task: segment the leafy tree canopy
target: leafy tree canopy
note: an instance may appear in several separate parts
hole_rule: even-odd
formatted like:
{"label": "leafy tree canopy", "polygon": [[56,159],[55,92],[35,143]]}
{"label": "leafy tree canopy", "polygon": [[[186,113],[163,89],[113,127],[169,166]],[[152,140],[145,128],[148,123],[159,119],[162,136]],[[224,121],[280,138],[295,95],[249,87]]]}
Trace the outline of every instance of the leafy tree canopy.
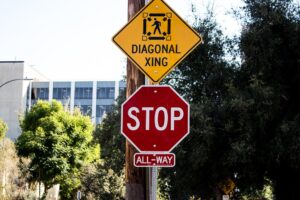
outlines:
{"label": "leafy tree canopy", "polygon": [[125,100],[125,91],[119,97],[116,104],[113,108],[111,112],[108,112],[106,116],[101,123],[102,124],[97,125],[95,132],[95,137],[99,143],[101,147],[101,157],[104,161],[106,166],[111,169],[118,174],[122,173],[125,163],[125,138],[120,134],[121,126],[120,128],[121,122],[121,105]]}
{"label": "leafy tree canopy", "polygon": [[[244,10],[246,14],[246,19],[239,44],[243,61],[240,72],[235,85],[236,90],[239,94],[242,103],[248,102],[248,106],[243,112],[248,114],[241,117],[242,110],[235,110],[232,114],[240,117],[236,119],[237,124],[236,128],[242,131],[249,141],[241,140],[240,141],[253,148],[253,153],[250,168],[253,168],[252,177],[258,177],[262,178],[266,177],[271,180],[274,186],[275,197],[278,199],[297,199],[296,191],[300,186],[297,182],[300,176],[299,170],[300,168],[300,146],[298,141],[300,140],[300,111],[299,100],[300,70],[300,31],[299,27],[300,23],[300,10],[299,6],[295,5],[292,0],[245,0],[245,5]],[[242,121],[247,122],[247,126]]]}
{"label": "leafy tree canopy", "polygon": [[125,160],[125,138],[121,135],[120,131],[121,115],[121,105],[125,99],[125,92],[122,92],[119,97],[115,106],[114,104],[112,111],[107,113],[100,124],[96,126],[96,129],[94,133],[96,140],[101,146],[101,162],[96,164],[97,165],[88,166],[85,170],[84,176],[82,178],[83,185],[81,189],[83,193],[83,199],[93,199],[97,200],[99,199],[103,200],[118,199],[124,199],[125,185],[125,176],[124,172]]}
{"label": "leafy tree canopy", "polygon": [[0,140],[3,139],[6,133],[8,128],[7,127],[6,123],[2,120],[0,118]]}
{"label": "leafy tree canopy", "polygon": [[231,164],[224,159],[229,150],[228,141],[222,122],[225,119],[223,102],[228,92],[228,86],[232,81],[235,74],[235,68],[225,60],[226,54],[226,47],[231,43],[226,43],[225,39],[213,18],[209,15],[207,18],[198,20],[195,24],[195,28],[202,36],[204,40],[204,44],[199,45],[180,65],[179,67],[166,78],[166,82],[170,84],[190,102],[191,106],[191,115],[190,122],[191,126],[190,133],[179,146],[175,148],[176,158],[176,166],[172,169],[163,169],[160,174],[161,180],[160,185],[162,195],[164,199],[188,199],[192,196],[196,198],[209,198],[214,197],[219,183],[233,175]]}
{"label": "leafy tree canopy", "polygon": [[225,180],[232,179],[240,190],[249,194],[263,189],[264,184],[270,181],[274,187],[274,194],[277,199],[297,199],[296,190],[300,187],[297,180],[299,179],[300,147],[299,143],[300,137],[300,113],[298,85],[300,85],[300,50],[299,7],[295,7],[290,0],[245,0],[243,30],[239,41],[235,40],[240,47],[241,66],[235,66],[229,61],[224,59],[230,51],[225,51],[232,43],[227,40],[210,17],[200,22],[196,28],[202,35],[204,39],[204,44],[200,46],[182,62],[181,66],[170,76],[168,82],[191,102],[191,133],[176,150],[177,162],[175,169],[161,170],[161,187],[164,194],[172,199],[187,199],[191,196],[205,198],[210,198],[222,187],[218,186]]}
{"label": "leafy tree canopy", "polygon": [[93,126],[89,118],[81,115],[79,111],[75,111],[74,114],[64,110],[62,104],[54,100],[51,103],[43,101],[38,101],[25,116],[20,122],[22,131],[22,133],[16,141],[16,145],[19,156],[31,158],[31,161],[28,169],[30,174],[30,181],[36,181],[43,182],[47,189],[56,184],[61,184],[61,196],[65,199],[69,199],[74,189],[80,187],[80,181],[79,177],[83,166],[95,160],[99,157],[99,146],[93,143],[93,135],[92,137]]}

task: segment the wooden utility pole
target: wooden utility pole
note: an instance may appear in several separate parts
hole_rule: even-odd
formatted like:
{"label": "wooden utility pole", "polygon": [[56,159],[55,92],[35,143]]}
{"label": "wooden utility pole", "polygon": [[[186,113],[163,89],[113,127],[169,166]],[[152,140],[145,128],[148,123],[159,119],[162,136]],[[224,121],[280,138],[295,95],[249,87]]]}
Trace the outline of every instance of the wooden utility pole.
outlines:
{"label": "wooden utility pole", "polygon": [[[126,142],[126,169],[125,175],[126,175],[125,179],[126,183],[126,191],[125,200],[146,200],[146,168],[136,168],[133,163],[133,159],[134,155],[137,151],[127,140]],[[133,94],[135,90],[145,83],[145,77],[135,65],[127,58],[127,87],[126,96],[127,98]],[[128,0],[128,21],[145,5],[144,0]]]}

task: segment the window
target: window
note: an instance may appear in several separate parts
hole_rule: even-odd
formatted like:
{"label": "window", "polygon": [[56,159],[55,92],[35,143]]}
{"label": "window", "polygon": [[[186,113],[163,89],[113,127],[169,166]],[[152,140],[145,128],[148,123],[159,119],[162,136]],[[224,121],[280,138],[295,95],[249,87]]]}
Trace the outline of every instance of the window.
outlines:
{"label": "window", "polygon": [[120,87],[119,90],[119,96],[124,95],[126,95],[126,88],[124,87]]}
{"label": "window", "polygon": [[70,97],[70,88],[53,88],[53,98],[56,99],[69,99]]}
{"label": "window", "polygon": [[26,106],[28,109],[29,106],[29,102],[31,101],[29,101],[31,97],[30,98],[31,91],[30,90],[30,86],[28,86],[27,91],[26,100],[27,98],[26,102]]}
{"label": "window", "polygon": [[92,99],[92,89],[91,87],[89,88],[76,88],[75,91],[75,99]]}
{"label": "window", "polygon": [[88,116],[90,116],[91,118],[92,114],[92,106],[90,105],[75,105],[75,107],[79,108],[82,114]]}
{"label": "window", "polygon": [[109,88],[97,88],[97,99],[114,99],[115,93],[115,88],[111,87]]}
{"label": "window", "polygon": [[33,88],[32,91],[32,99],[36,100],[37,99],[48,100],[49,96],[49,88]]}
{"label": "window", "polygon": [[106,113],[111,112],[113,106],[111,105],[97,105],[96,108],[96,117],[101,117],[99,118],[103,117],[103,114]]}

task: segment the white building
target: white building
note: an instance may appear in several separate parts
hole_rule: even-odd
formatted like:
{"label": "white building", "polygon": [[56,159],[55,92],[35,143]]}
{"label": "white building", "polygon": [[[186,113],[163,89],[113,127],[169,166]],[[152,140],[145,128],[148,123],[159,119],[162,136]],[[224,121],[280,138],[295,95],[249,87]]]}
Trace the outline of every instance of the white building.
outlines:
{"label": "white building", "polygon": [[[90,116],[93,123],[96,124],[101,122],[103,115],[111,109],[121,90],[124,90],[125,86],[125,82],[121,81],[52,81],[41,74],[32,68],[24,65],[24,61],[0,61],[0,118],[6,122],[9,129],[6,136],[14,140],[20,135],[19,116],[32,106],[38,99],[51,101],[53,99],[61,101],[64,105],[69,107],[72,112],[75,107],[79,107],[83,114]],[[34,79],[32,80],[24,80],[26,79]]]}

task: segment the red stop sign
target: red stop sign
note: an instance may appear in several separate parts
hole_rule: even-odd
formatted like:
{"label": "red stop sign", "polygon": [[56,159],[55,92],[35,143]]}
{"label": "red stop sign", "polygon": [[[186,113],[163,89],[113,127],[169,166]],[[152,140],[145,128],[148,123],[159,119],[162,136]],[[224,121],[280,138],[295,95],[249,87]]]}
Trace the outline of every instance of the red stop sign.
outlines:
{"label": "red stop sign", "polygon": [[124,136],[140,151],[169,152],[189,133],[189,105],[174,89],[169,86],[142,86],[122,104],[121,131]]}

